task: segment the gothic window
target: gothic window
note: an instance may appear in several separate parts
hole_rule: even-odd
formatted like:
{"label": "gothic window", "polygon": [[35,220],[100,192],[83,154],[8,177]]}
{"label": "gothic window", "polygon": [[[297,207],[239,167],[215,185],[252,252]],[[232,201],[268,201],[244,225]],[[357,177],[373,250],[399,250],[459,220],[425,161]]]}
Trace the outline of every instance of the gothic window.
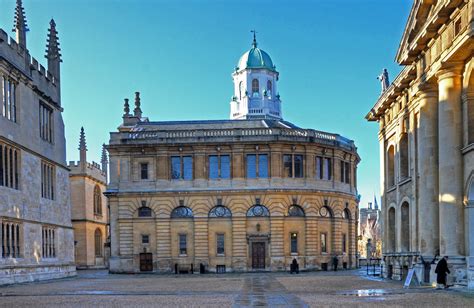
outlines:
{"label": "gothic window", "polygon": [[0,143],[0,186],[3,186],[15,189],[19,189],[19,171],[20,167],[19,156],[19,150],[5,144]]}
{"label": "gothic window", "polygon": [[47,227],[43,227],[42,230],[42,258],[52,258],[56,257],[55,235],[55,229],[53,228]]}
{"label": "gothic window", "polygon": [[232,214],[229,208],[226,207],[221,205],[218,205],[216,206],[210,210],[209,215],[209,217],[214,218],[223,218],[232,217]]}
{"label": "gothic window", "polygon": [[396,238],[395,233],[396,235],[395,226],[395,210],[393,207],[389,209],[388,216],[388,252],[395,252],[395,240]]}
{"label": "gothic window", "polygon": [[256,205],[252,206],[247,212],[247,216],[250,217],[266,217],[270,216],[270,214],[268,210],[265,206],[256,204],[258,205]]}
{"label": "gothic window", "polygon": [[331,158],[317,156],[316,159],[316,178],[319,179],[327,180],[331,180],[332,176],[332,162]]}
{"label": "gothic window", "polygon": [[252,96],[254,97],[258,97],[259,93],[259,83],[258,79],[253,79],[252,82]]}
{"label": "gothic window", "polygon": [[217,234],[216,237],[216,251],[217,255],[224,255],[225,251],[225,234]]}
{"label": "gothic window", "polygon": [[94,188],[94,197],[93,201],[94,209],[94,214],[98,215],[102,215],[102,199],[100,187],[97,184]]}
{"label": "gothic window", "polygon": [[176,179],[191,180],[193,179],[193,163],[192,156],[172,156],[171,159],[171,173],[172,179]]}
{"label": "gothic window", "polygon": [[267,178],[268,176],[268,155],[266,154],[248,154],[247,157],[247,166],[246,164],[247,170],[247,178]]}
{"label": "gothic window", "polygon": [[138,209],[138,217],[152,217],[152,212],[151,208],[144,206],[143,206]]}
{"label": "gothic window", "polygon": [[100,229],[96,229],[95,232],[94,236],[95,242],[95,256],[98,257],[102,257],[102,233]]}
{"label": "gothic window", "polygon": [[143,181],[144,180],[148,179],[148,163],[140,163],[140,177]]}
{"label": "gothic window", "polygon": [[40,135],[41,139],[42,139],[50,143],[54,142],[53,141],[53,109],[48,106],[40,101],[39,106],[39,125]]}
{"label": "gothic window", "polygon": [[4,76],[3,75],[1,79],[0,92],[0,104],[1,106],[0,111],[0,115],[13,122],[16,122],[17,117],[16,102],[16,84],[11,80]]}
{"label": "gothic window", "polygon": [[286,177],[295,178],[302,178],[303,176],[303,155],[289,154],[284,154],[283,157],[283,162],[284,174]]}
{"label": "gothic window", "polygon": [[2,222],[0,231],[1,235],[2,254],[2,258],[18,258],[21,256],[20,251],[20,226],[18,223],[8,222]]}
{"label": "gothic window", "polygon": [[325,233],[321,233],[320,236],[321,251],[322,253],[326,253],[328,252],[327,249],[327,234]]}
{"label": "gothic window", "polygon": [[192,210],[188,207],[184,206],[177,206],[171,213],[171,218],[191,218],[193,217],[193,213]]}
{"label": "gothic window", "polygon": [[304,217],[305,215],[304,211],[300,206],[295,204],[296,205],[291,205],[288,210],[288,216],[297,217]]}
{"label": "gothic window", "polygon": [[399,143],[400,159],[400,177],[401,179],[405,179],[409,177],[409,152],[408,141],[408,137],[407,133],[404,133],[401,138]]}
{"label": "gothic window", "polygon": [[290,251],[293,255],[294,254],[298,253],[298,234],[294,232],[290,233]]}
{"label": "gothic window", "polygon": [[43,161],[41,163],[41,197],[48,199],[54,200],[55,196],[54,186],[55,184],[55,170],[54,166],[50,164]]}
{"label": "gothic window", "polygon": [[209,178],[212,179],[229,179],[230,177],[230,156],[228,155],[210,155],[209,158]]}
{"label": "gothic window", "polygon": [[267,82],[267,94],[270,98],[272,95],[272,83],[269,79]]}
{"label": "gothic window", "polygon": [[387,169],[386,167],[387,172],[386,179],[387,183],[387,187],[391,187],[395,185],[395,150],[393,145],[391,146],[390,146],[387,152],[387,156],[386,160],[387,164]]}
{"label": "gothic window", "polygon": [[410,234],[409,225],[410,221],[409,216],[409,206],[408,202],[404,202],[401,207],[401,245],[402,251],[409,251],[410,247],[409,242],[409,238]]}

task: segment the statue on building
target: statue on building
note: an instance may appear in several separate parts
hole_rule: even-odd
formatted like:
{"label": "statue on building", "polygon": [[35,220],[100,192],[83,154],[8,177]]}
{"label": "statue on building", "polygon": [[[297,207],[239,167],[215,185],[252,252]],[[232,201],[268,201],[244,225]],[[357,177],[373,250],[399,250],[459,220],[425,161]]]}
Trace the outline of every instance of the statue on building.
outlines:
{"label": "statue on building", "polygon": [[382,93],[385,92],[388,88],[390,84],[389,79],[388,73],[387,69],[384,68],[382,74],[380,74],[377,78],[381,83],[381,91]]}

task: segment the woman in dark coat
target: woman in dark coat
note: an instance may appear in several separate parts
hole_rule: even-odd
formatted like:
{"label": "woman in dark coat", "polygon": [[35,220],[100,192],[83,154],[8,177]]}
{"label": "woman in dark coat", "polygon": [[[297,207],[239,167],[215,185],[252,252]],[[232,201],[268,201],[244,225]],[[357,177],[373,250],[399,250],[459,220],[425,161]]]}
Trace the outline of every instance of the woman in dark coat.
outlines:
{"label": "woman in dark coat", "polygon": [[440,284],[444,285],[444,289],[448,287],[447,282],[447,273],[450,273],[447,262],[448,256],[445,256],[439,261],[436,267],[435,272],[437,275],[437,283]]}

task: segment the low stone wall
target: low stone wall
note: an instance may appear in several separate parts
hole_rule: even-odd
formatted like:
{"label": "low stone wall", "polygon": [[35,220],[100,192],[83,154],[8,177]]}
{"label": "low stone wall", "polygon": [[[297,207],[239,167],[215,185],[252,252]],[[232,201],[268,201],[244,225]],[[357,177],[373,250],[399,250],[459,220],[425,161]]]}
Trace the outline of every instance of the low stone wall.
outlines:
{"label": "low stone wall", "polygon": [[0,268],[0,285],[12,284],[45,280],[63,278],[76,276],[76,267],[73,265],[53,265],[49,266],[26,266],[6,268]]}

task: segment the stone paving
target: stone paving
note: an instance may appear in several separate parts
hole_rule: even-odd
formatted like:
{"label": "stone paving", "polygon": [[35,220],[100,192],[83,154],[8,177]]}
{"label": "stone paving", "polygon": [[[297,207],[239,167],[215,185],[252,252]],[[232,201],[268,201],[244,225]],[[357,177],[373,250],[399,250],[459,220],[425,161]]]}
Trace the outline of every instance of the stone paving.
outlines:
{"label": "stone paving", "polygon": [[424,287],[403,290],[402,283],[364,277],[357,271],[323,272],[302,273],[298,275],[291,275],[287,273],[268,273],[189,275],[111,275],[104,271],[80,271],[78,277],[51,281],[0,287],[0,307],[124,307],[260,307],[377,307],[382,306],[405,307],[474,307],[474,293],[455,289],[440,290]]}

